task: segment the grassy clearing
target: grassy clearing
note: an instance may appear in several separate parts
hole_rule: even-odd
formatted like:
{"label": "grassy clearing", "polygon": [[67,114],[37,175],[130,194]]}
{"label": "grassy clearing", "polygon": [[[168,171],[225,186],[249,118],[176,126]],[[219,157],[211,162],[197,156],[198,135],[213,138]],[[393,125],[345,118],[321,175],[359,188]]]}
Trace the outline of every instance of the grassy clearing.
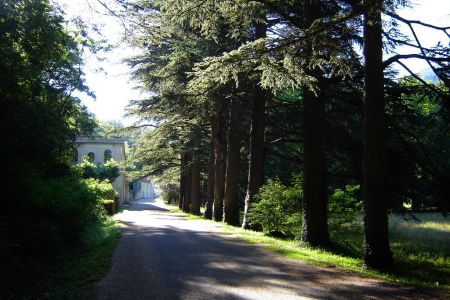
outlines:
{"label": "grassy clearing", "polygon": [[83,246],[66,246],[56,258],[49,259],[43,258],[28,258],[20,263],[21,269],[27,271],[12,275],[16,278],[0,293],[0,299],[89,299],[90,295],[90,285],[102,277],[106,272],[111,260],[114,249],[121,234],[121,230],[118,222],[111,218],[107,218],[102,224],[97,224],[89,227],[83,235]]}
{"label": "grassy clearing", "polygon": [[[242,239],[250,243],[259,245],[264,248],[292,259],[304,261],[315,266],[328,267],[336,267],[355,272],[363,275],[415,286],[450,289],[450,219],[436,214],[422,214],[417,216],[420,221],[406,220],[398,216],[390,216],[391,245],[396,263],[394,271],[390,273],[383,273],[365,269],[362,260],[362,247],[363,239],[362,222],[357,222],[351,226],[344,226],[338,230],[331,231],[331,236],[336,245],[336,251],[332,252],[310,248],[294,240],[284,240],[266,236],[259,232],[251,231],[214,222],[214,224],[221,224],[224,234]],[[185,215],[189,219],[204,219],[200,216],[195,216],[181,212],[177,207],[173,207],[170,211]]]}

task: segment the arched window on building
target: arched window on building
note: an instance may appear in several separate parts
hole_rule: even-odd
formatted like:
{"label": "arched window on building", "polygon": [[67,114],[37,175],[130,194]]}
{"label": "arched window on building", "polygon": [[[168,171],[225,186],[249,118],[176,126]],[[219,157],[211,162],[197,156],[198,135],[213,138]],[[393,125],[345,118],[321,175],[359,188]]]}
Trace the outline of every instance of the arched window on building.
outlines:
{"label": "arched window on building", "polygon": [[74,153],[73,159],[75,164],[78,164],[78,149],[77,151],[75,148]]}
{"label": "arched window on building", "polygon": [[105,150],[104,153],[104,161],[105,163],[110,160],[112,159],[112,154],[111,150]]}
{"label": "arched window on building", "polygon": [[95,154],[93,152],[89,152],[88,155],[89,160],[90,162],[94,162],[95,160]]}

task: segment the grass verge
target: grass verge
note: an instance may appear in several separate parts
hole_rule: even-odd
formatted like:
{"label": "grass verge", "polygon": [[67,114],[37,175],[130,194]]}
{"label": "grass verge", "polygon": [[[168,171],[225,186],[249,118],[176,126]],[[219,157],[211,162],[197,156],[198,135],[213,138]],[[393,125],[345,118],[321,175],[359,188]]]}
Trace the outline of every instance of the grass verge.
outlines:
{"label": "grass verge", "polygon": [[[398,238],[399,233],[395,231],[391,233],[391,243],[396,263],[394,270],[389,273],[384,273],[372,270],[366,269],[361,259],[362,251],[362,232],[357,230],[349,234],[341,234],[341,240],[337,242],[342,244],[347,243],[349,247],[338,254],[328,251],[308,247],[300,243],[296,240],[285,240],[266,236],[262,233],[231,226],[225,224],[203,219],[203,216],[196,216],[182,212],[178,207],[171,207],[171,212],[181,214],[188,219],[203,220],[214,223],[215,225],[220,224],[223,230],[223,234],[242,239],[249,243],[256,244],[268,250],[282,255],[291,259],[303,261],[311,265],[322,267],[333,267],[357,273],[366,276],[419,287],[432,288],[437,288],[450,290],[450,261],[447,255],[432,253],[416,248],[411,248],[405,241]],[[424,223],[422,227],[427,227],[428,223]],[[393,222],[398,227],[398,219],[397,223]],[[410,253],[417,251],[414,255]],[[333,238],[337,238],[335,234]]]}

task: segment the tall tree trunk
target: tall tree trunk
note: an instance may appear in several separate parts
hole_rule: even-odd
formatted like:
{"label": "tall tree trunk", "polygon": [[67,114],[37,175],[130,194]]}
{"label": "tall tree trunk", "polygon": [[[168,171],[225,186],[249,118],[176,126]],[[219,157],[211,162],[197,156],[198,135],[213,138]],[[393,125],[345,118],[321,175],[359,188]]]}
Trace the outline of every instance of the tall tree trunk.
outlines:
{"label": "tall tree trunk", "polygon": [[365,1],[374,4],[364,16],[364,58],[365,63],[364,70],[364,162],[363,166],[364,180],[363,190],[365,238],[364,249],[364,261],[367,267],[379,269],[390,268],[393,263],[392,254],[390,250],[388,229],[387,200],[385,189],[385,128],[384,95],[384,79],[382,57],[382,28],[381,9],[384,1],[379,0],[375,1]]}
{"label": "tall tree trunk", "polygon": [[[323,96],[317,96],[310,90],[304,89],[303,96],[303,100],[304,112],[303,117],[304,131],[303,154],[304,169],[303,188],[304,192],[303,207],[303,223],[301,233],[301,238],[303,242],[315,247],[325,247],[329,246],[329,237],[327,219],[327,183],[326,176],[325,137],[325,104]],[[304,1],[304,10],[305,28],[310,27],[313,22],[321,16],[321,12],[320,1],[314,0]],[[319,82],[320,88],[321,74],[320,69],[316,68],[312,70],[306,70],[307,74],[316,78]],[[311,43],[304,49],[307,56],[312,56],[312,46]]]}
{"label": "tall tree trunk", "polygon": [[193,149],[192,154],[193,152],[191,175],[191,202],[190,211],[192,214],[199,215],[200,213],[200,205],[201,201],[200,196],[201,196],[200,191],[200,167],[199,156],[200,134],[200,128],[196,127],[194,130],[193,145]]}
{"label": "tall tree trunk", "polygon": [[[265,110],[266,96],[263,90],[255,83],[253,90],[250,138],[250,153],[247,190],[246,195],[242,228],[246,229],[250,228],[248,218],[248,214],[255,199],[254,198],[263,184],[264,176],[264,142],[265,120]],[[264,24],[257,24],[256,29],[255,38],[265,37],[267,26]]]}
{"label": "tall tree trunk", "polygon": [[228,110],[228,106],[225,99],[221,99],[216,102],[217,116],[217,125],[218,131],[214,138],[214,145],[215,159],[214,163],[215,167],[214,195],[213,212],[213,219],[216,221],[222,221],[223,215],[223,203],[225,184],[226,160],[227,147],[226,142],[227,114]]}
{"label": "tall tree trunk", "polygon": [[186,212],[190,212],[191,197],[192,189],[192,154],[190,151],[186,151],[185,154],[185,192],[183,204],[183,211]]}
{"label": "tall tree trunk", "polygon": [[212,214],[214,199],[214,193],[215,171],[215,167],[214,162],[215,158],[214,145],[214,139],[217,134],[218,129],[217,128],[217,120],[216,122],[217,117],[214,111],[211,123],[211,140],[209,152],[208,167],[207,191],[204,217],[207,219],[212,219]]}
{"label": "tall tree trunk", "polygon": [[223,220],[230,225],[239,226],[239,187],[240,153],[240,139],[241,113],[241,104],[239,100],[233,99],[231,105],[228,130],[227,135],[227,151],[226,168],[225,185],[224,208]]}
{"label": "tall tree trunk", "polygon": [[185,173],[184,175],[185,169],[185,165],[184,167],[185,161],[185,157],[184,152],[182,155],[181,153],[180,164],[180,179],[179,198],[179,204],[178,202],[179,209],[183,209],[184,198],[185,194],[185,187],[186,189],[185,182]]}

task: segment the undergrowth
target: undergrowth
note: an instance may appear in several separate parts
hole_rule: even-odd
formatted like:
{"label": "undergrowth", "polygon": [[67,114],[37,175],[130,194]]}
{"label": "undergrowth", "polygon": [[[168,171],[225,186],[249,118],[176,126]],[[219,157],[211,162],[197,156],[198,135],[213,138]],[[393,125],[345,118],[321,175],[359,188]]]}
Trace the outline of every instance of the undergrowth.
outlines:
{"label": "undergrowth", "polygon": [[27,257],[29,258],[18,257],[14,262],[14,267],[17,274],[13,274],[14,280],[2,282],[4,286],[1,290],[0,295],[0,299],[90,299],[90,286],[104,275],[110,263],[114,249],[121,234],[121,230],[118,222],[108,216],[101,222],[93,224],[86,229],[82,235],[82,243],[78,245],[68,245],[56,256],[52,258],[44,257]]}

